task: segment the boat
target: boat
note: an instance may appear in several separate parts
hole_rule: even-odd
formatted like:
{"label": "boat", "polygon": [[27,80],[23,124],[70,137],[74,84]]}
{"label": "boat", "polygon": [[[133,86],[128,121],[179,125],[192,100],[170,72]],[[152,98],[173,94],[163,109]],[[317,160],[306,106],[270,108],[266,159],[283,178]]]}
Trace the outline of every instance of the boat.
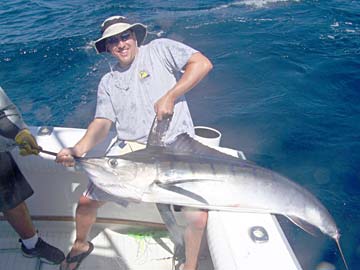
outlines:
{"label": "boat", "polygon": [[[82,263],[80,269],[127,269],[154,269],[163,270],[176,269],[178,263],[174,258],[174,245],[159,214],[155,204],[145,203],[132,203],[125,208],[114,203],[108,203],[98,211],[97,221],[90,234],[90,240],[94,243],[95,249]],[[199,270],[221,270],[258,270],[268,269],[289,270],[303,270],[276,216],[268,214],[209,211],[207,230],[199,260]],[[63,250],[65,254],[69,251],[74,240],[75,234],[74,214],[78,199],[87,186],[88,178],[84,172],[62,166],[54,162],[55,157],[42,152],[39,156],[19,156],[17,149],[13,149],[12,154],[20,169],[35,191],[34,195],[26,201],[34,223],[40,234],[47,241]],[[46,264],[37,259],[31,259],[23,257],[19,248],[18,237],[5,220],[2,218],[0,222],[0,269],[58,269],[58,266]],[[56,153],[64,147],[71,147],[83,136],[86,130],[74,128],[42,126],[29,128],[40,146],[47,151]],[[196,127],[196,139],[227,154],[246,159],[245,155],[241,151],[219,146],[221,135],[217,130],[207,127]],[[116,134],[112,131],[107,138],[90,152],[87,156],[103,156],[116,138]],[[181,213],[173,211],[180,229],[184,227],[184,221]]]}

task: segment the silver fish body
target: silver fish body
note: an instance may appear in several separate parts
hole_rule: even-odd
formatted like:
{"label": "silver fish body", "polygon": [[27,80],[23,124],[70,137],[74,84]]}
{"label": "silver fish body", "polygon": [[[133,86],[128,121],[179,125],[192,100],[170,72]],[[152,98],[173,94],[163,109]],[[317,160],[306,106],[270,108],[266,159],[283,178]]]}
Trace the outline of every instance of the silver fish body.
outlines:
{"label": "silver fish body", "polygon": [[[340,234],[335,222],[328,211],[316,197],[298,184],[279,174],[250,162],[235,158],[201,144],[185,134],[180,134],[173,143],[166,144],[164,139],[172,117],[157,122],[156,116],[148,137],[148,144],[146,149],[137,151],[121,156],[94,158],[83,158],[77,159],[77,163],[86,171],[95,185],[112,195],[136,201],[151,202],[159,204],[172,204],[214,210],[265,213],[284,215],[297,225],[306,231],[313,233],[315,228],[335,239],[347,270],[348,267],[339,242]],[[161,206],[158,210],[164,210]]]}
{"label": "silver fish body", "polygon": [[138,201],[181,205],[206,209],[247,212],[267,213],[284,215],[304,229],[308,228],[309,223],[336,240],[339,236],[339,232],[333,219],[327,210],[315,196],[296,183],[270,170],[245,161],[228,162],[221,162],[188,157],[174,158],[169,154],[164,157],[160,155],[142,161],[125,159],[121,156],[87,159],[80,160],[80,164],[90,176],[95,185],[112,195]]}

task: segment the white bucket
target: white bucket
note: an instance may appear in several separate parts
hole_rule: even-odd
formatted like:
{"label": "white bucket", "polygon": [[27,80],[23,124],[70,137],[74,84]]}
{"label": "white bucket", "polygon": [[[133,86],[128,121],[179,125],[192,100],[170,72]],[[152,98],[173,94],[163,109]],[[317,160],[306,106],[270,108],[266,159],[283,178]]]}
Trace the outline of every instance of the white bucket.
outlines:
{"label": "white bucket", "polygon": [[195,133],[195,139],[206,145],[213,146],[219,146],[220,144],[221,136],[222,136],[220,132],[217,130],[209,127],[201,126],[196,126],[194,127]]}

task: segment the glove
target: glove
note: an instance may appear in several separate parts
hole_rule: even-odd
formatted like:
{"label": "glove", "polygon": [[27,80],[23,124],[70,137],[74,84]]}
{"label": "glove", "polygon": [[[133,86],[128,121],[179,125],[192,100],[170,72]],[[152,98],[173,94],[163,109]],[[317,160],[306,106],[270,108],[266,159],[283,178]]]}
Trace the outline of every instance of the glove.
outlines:
{"label": "glove", "polygon": [[15,141],[18,145],[20,149],[19,153],[23,156],[32,155],[30,154],[38,155],[41,149],[41,147],[37,144],[36,140],[33,136],[28,129],[23,129],[15,136]]}

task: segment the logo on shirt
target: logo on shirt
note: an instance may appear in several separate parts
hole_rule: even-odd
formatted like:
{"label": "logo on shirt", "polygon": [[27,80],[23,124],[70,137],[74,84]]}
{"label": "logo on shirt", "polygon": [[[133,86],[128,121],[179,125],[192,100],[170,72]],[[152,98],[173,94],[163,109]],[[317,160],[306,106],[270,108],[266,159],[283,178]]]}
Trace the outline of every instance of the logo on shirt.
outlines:
{"label": "logo on shirt", "polygon": [[150,74],[146,71],[140,71],[139,73],[140,79],[144,79],[150,76]]}

